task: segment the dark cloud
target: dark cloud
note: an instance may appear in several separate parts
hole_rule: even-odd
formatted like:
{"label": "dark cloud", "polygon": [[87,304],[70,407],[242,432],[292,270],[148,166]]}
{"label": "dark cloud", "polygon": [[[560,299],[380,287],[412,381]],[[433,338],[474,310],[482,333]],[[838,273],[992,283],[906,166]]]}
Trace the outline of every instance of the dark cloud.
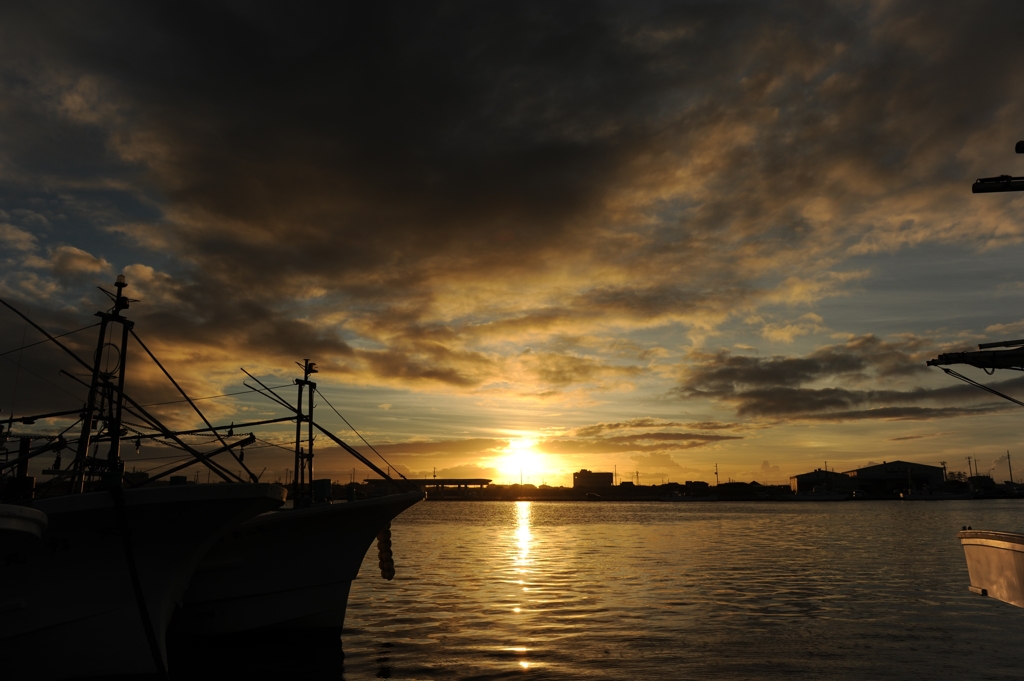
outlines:
{"label": "dark cloud", "polygon": [[881,407],[865,410],[801,415],[800,419],[815,421],[848,421],[869,420],[920,421],[965,416],[971,416],[991,414],[1009,411],[1013,408],[1009,405],[998,404],[976,407],[950,407],[938,408],[916,407]]}
{"label": "dark cloud", "polygon": [[[541,271],[561,255],[615,265],[625,272],[665,273],[656,280],[577,286],[555,316],[593,320],[608,313],[641,319],[723,313],[766,293],[742,272],[772,253],[782,268],[796,255],[837,246],[806,208],[818,197],[829,196],[829,215],[855,215],[866,197],[890,197],[882,187],[968,176],[957,153],[965,131],[991,121],[1015,73],[992,68],[980,79],[971,63],[1009,63],[1014,7],[961,13],[953,3],[922,13],[910,2],[886,6],[824,5],[814,11],[756,3],[611,5],[520,3],[506,6],[418,3],[384,8],[344,2],[327,9],[217,3],[159,6],[109,2],[77,4],[49,12],[31,4],[9,3],[3,17],[5,128],[21,131],[4,139],[6,187],[24,193],[47,181],[96,206],[102,191],[123,188],[87,215],[93,228],[112,226],[175,255],[174,268],[188,277],[176,300],[190,314],[218,318],[244,299],[288,300],[309,287],[325,290],[325,305],[390,322],[379,342],[409,332],[429,314],[441,281]],[[431,359],[411,356],[397,373],[467,385],[457,369],[415,367]],[[389,377],[403,361],[369,364]],[[279,326],[303,315],[305,309],[282,312]],[[551,381],[577,380],[578,373],[555,372]],[[199,339],[212,331],[200,324],[189,330]],[[727,244],[731,259],[712,257]],[[523,319],[545,317],[534,308]]]}
{"label": "dark cloud", "polygon": [[[960,384],[937,388],[916,387],[903,390],[860,386],[864,384],[892,384],[896,378],[911,377],[925,371],[923,357],[929,354],[928,341],[909,337],[896,342],[883,341],[872,336],[863,336],[839,345],[822,347],[805,357],[760,357],[735,356],[726,350],[711,354],[693,353],[693,363],[686,368],[682,384],[673,393],[684,398],[709,398],[730,404],[739,416],[783,420],[847,421],[873,419],[896,420],[924,420],[947,417],[991,413],[1008,409],[1005,405],[955,406],[915,406],[922,404],[975,402],[986,396],[975,388]],[[1024,377],[993,382],[992,388],[1012,394],[1024,390]],[[821,383],[842,382],[850,387],[818,387]]]}
{"label": "dark cloud", "polygon": [[713,430],[734,429],[743,427],[743,424],[714,421],[703,421],[701,422],[693,422],[681,424],[683,426],[687,428],[702,430]]}
{"label": "dark cloud", "polygon": [[626,429],[636,429],[656,427],[671,428],[682,426],[693,428],[698,428],[698,424],[685,424],[656,418],[647,417],[643,418],[637,418],[622,422],[602,423],[582,427],[575,430],[576,437],[589,437],[599,435],[605,432]]}
{"label": "dark cloud", "polygon": [[650,432],[646,433],[641,433],[625,436],[617,436],[602,438],[607,442],[616,442],[629,443],[643,441],[670,442],[673,441],[716,441],[726,439],[742,439],[735,436],[730,436],[707,434],[680,432]]}
{"label": "dark cloud", "polygon": [[946,432],[938,432],[936,433],[918,434],[899,437],[889,438],[888,441],[896,442],[937,437],[951,434]]}
{"label": "dark cloud", "polygon": [[540,446],[543,451],[556,454],[604,454],[630,452],[663,452],[669,450],[684,450],[704,447],[726,441],[744,439],[740,436],[719,435],[703,433],[687,433],[648,433],[635,436],[628,436],[552,439],[544,440]]}

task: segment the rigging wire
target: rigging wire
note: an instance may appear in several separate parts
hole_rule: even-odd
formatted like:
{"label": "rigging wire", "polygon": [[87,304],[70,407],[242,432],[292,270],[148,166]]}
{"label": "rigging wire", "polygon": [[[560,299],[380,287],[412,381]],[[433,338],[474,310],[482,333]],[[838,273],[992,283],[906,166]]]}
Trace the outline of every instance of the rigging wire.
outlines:
{"label": "rigging wire", "polygon": [[211,430],[221,444],[226,448],[227,452],[232,458],[249,476],[254,483],[259,480],[246,465],[231,450],[226,441],[221,436],[203,413],[174,379],[168,371],[153,353],[145,344],[133,328],[128,327],[128,331],[138,344],[175,387],[196,413]]}
{"label": "rigging wire", "polygon": [[[196,398],[191,398],[193,402],[197,401],[244,394],[248,394],[252,391],[250,388],[249,390],[223,394]],[[146,407],[159,406],[188,402],[188,400],[181,399],[183,400],[178,400],[156,403],[145,404],[140,406]],[[275,386],[275,389],[278,389],[291,386],[290,384],[279,386]]]}
{"label": "rigging wire", "polygon": [[324,401],[369,448],[396,473],[404,480],[408,479],[379,453],[338,411],[323,394],[318,388],[316,391]]}
{"label": "rigging wire", "polygon": [[170,456],[147,457],[137,458],[133,458],[123,457],[123,461],[126,463],[133,463],[143,461],[147,461],[162,460],[171,459],[182,460],[182,456],[181,458],[180,455],[168,455]]}
{"label": "rigging wire", "polygon": [[138,424],[122,419],[122,424],[129,428],[138,434],[143,434],[137,429],[155,430],[159,430],[147,425]]}
{"label": "rigging wire", "polygon": [[[265,386],[263,389],[258,389],[248,385],[247,383],[242,383],[250,390],[263,395],[268,398],[289,410],[295,412],[295,408],[277,395],[273,390]],[[258,379],[253,378],[259,383]]]}
{"label": "rigging wire", "polygon": [[1020,406],[1024,406],[1024,402],[1004,394],[995,389],[980,383],[951,369],[943,367],[938,367],[948,375],[963,381],[997,396],[1001,397]]}
{"label": "rigging wire", "polygon": [[81,417],[61,432],[58,436],[59,437],[63,436],[66,433],[73,428],[74,428],[79,424],[80,424],[82,420]]}
{"label": "rigging wire", "polygon": [[[21,367],[21,369],[29,373],[43,381],[49,385],[61,391],[75,399],[77,401],[85,401],[79,396],[75,395],[62,387],[57,385],[40,375],[25,367]],[[1,357],[12,364],[17,364],[11,358],[4,356]]]}
{"label": "rigging wire", "polygon": [[[147,473],[147,474],[158,469],[173,465],[176,463],[183,463],[190,460],[192,460],[195,458],[191,456],[186,457],[180,457],[175,461],[168,463],[160,464],[148,469],[135,472]],[[194,461],[194,463],[199,463],[198,461]]]}
{"label": "rigging wire", "polygon": [[250,446],[249,449],[258,449],[268,447],[276,447],[288,452],[292,452],[293,450],[278,444],[264,440],[260,438],[256,438],[256,441],[259,442],[264,443],[263,447],[254,447]]}
{"label": "rigging wire", "polygon": [[[44,339],[24,346],[24,337],[23,339],[21,347],[13,349],[0,353],[0,356],[5,356],[21,350],[27,349],[50,341],[50,338]],[[74,334],[98,326],[100,322],[79,329],[55,336],[52,338],[60,338]]]}

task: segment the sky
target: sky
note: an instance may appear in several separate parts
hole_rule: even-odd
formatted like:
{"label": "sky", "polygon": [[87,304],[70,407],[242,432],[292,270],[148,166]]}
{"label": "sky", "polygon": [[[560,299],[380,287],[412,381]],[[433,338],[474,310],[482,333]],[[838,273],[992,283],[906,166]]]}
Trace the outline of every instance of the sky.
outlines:
{"label": "sky", "polygon": [[[643,483],[719,479],[787,483],[789,476],[826,465],[840,471],[895,458],[965,470],[970,455],[999,480],[1009,478],[1006,453],[1021,452],[1020,409],[924,365],[938,353],[1024,336],[1024,198],[1017,194],[971,195],[974,178],[1024,172],[1013,143],[1024,137],[1024,69],[1016,53],[1024,5],[1001,2],[850,2],[429,3],[266,3],[6,2],[0,11],[0,297],[55,334],[93,325],[116,275],[125,274],[138,334],[193,398],[246,391],[240,367],[294,396],[295,361],[309,358],[319,365],[317,421],[369,452],[330,404],[397,469],[408,475],[567,485],[575,469],[610,470]],[[0,415],[78,408],[85,390],[59,372],[73,365],[50,345],[8,353],[41,337],[5,309],[0,314]],[[272,402],[250,393],[198,402],[208,417],[225,423],[282,415]],[[177,394],[136,346],[129,348],[129,393],[150,404],[173,401]],[[365,469],[318,439],[317,471],[336,479],[365,478]],[[248,459],[278,477],[292,464],[287,452],[264,443]],[[962,372],[1023,398],[1024,376]],[[195,427],[196,414],[176,404],[153,407],[177,427]],[[127,454],[140,468],[160,465],[161,450],[147,446]],[[65,341],[87,355],[96,343],[95,329],[69,335]],[[291,447],[288,426],[260,430],[262,442]],[[59,432],[69,421],[37,421],[32,432]]]}

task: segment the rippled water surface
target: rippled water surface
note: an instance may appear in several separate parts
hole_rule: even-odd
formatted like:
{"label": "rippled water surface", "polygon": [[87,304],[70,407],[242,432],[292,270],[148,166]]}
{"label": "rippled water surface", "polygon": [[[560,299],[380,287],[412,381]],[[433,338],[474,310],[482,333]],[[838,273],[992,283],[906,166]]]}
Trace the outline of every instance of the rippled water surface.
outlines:
{"label": "rippled water surface", "polygon": [[1019,645],[1024,637],[1024,610],[971,594],[963,553],[954,534],[963,526],[1024,532],[1024,501],[776,503],[431,502],[411,508],[392,524],[397,577],[391,583],[380,579],[372,549],[351,589],[344,639],[344,679],[627,679],[841,678],[846,679],[1017,678],[1024,674]]}

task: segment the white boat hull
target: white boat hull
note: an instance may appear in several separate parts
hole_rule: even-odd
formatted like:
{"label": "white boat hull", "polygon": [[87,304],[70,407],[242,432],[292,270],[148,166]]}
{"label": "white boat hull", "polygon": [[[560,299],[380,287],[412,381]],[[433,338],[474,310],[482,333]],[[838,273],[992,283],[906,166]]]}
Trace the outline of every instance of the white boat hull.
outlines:
{"label": "white boat hull", "polygon": [[186,637],[238,634],[243,632],[293,630],[325,630],[341,635],[350,584],[357,575],[364,556],[378,534],[398,514],[424,498],[422,492],[408,492],[384,497],[266,513],[243,524],[229,533],[209,552],[195,572],[175,624]]}
{"label": "white boat hull", "polygon": [[34,508],[45,513],[50,523],[41,540],[0,562],[0,579],[6,588],[0,599],[0,653],[6,678],[56,679],[119,674],[151,674],[166,669],[165,631],[197,563],[225,531],[253,516],[283,504],[285,489],[270,485],[222,485],[176,486],[123,490],[123,505],[117,505],[111,492],[100,492],[35,500]]}
{"label": "white boat hull", "polygon": [[1019,607],[1024,607],[1024,535],[1015,533],[974,530],[965,530],[957,534],[964,549],[970,578],[970,591],[997,599]]}
{"label": "white boat hull", "polygon": [[39,510],[23,506],[15,505],[0,504],[0,557],[10,554],[25,545],[39,540],[47,526],[47,516]]}

